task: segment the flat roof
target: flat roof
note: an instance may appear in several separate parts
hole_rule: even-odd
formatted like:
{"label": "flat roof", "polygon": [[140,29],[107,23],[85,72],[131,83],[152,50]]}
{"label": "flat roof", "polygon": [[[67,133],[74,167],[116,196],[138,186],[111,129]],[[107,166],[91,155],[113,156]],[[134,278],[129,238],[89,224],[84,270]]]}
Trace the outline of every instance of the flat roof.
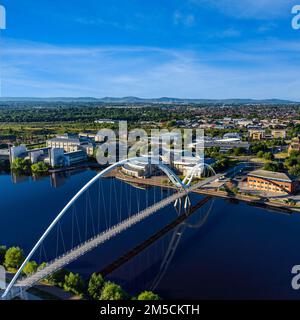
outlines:
{"label": "flat roof", "polygon": [[264,170],[256,170],[249,173],[248,176],[273,180],[280,181],[289,182],[293,182],[295,179],[291,177],[287,174],[286,173],[276,172]]}
{"label": "flat roof", "polygon": [[74,156],[82,154],[80,155],[86,155],[86,153],[82,150],[76,150],[78,151],[67,152],[69,153],[64,153],[65,156]]}
{"label": "flat roof", "polygon": [[224,139],[214,140],[217,142],[223,143],[238,142],[242,140],[239,138],[222,138]]}
{"label": "flat roof", "polygon": [[54,137],[56,138],[52,138],[46,141],[53,142],[62,142],[73,143],[80,144],[81,142],[82,141],[78,138],[74,138],[62,137]]}
{"label": "flat roof", "polygon": [[140,166],[136,166],[131,163],[125,163],[123,166],[123,168],[129,171],[136,172],[140,172],[145,170],[145,165],[144,167]]}

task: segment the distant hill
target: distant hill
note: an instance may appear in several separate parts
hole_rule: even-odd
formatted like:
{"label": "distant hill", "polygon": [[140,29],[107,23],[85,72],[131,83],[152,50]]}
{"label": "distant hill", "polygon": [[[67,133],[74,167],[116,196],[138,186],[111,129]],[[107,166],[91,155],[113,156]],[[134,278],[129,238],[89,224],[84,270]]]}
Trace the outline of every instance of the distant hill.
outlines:
{"label": "distant hill", "polygon": [[32,102],[49,103],[53,102],[72,103],[98,103],[120,103],[137,104],[141,103],[150,104],[223,104],[227,105],[256,104],[266,104],[270,105],[281,104],[294,104],[299,102],[286,100],[274,99],[257,100],[253,99],[191,99],[171,98],[167,97],[155,98],[149,98],[151,99],[128,96],[120,98],[112,97],[97,98],[91,97],[58,97],[48,98],[26,97],[0,97],[0,102]]}

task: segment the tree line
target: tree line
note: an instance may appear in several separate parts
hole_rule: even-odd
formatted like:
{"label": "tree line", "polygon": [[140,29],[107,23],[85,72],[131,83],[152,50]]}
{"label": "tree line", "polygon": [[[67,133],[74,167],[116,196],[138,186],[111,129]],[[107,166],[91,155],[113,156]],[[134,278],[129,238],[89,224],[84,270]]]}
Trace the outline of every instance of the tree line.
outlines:
{"label": "tree line", "polygon": [[[156,294],[150,291],[146,291],[142,292],[136,296],[132,296],[128,293],[119,285],[113,282],[104,280],[101,274],[93,273],[88,281],[84,281],[79,274],[75,274],[65,269],[61,269],[50,275],[47,279],[43,280],[52,285],[59,287],[63,290],[79,296],[82,298],[96,300],[160,300],[160,297]],[[23,262],[25,258],[23,250],[19,247],[12,247],[7,249],[5,246],[0,246],[0,265],[3,265],[7,271],[15,273]],[[29,261],[25,266],[23,270],[24,275],[29,276],[46,267],[46,263],[41,263],[40,265],[35,261]]]}

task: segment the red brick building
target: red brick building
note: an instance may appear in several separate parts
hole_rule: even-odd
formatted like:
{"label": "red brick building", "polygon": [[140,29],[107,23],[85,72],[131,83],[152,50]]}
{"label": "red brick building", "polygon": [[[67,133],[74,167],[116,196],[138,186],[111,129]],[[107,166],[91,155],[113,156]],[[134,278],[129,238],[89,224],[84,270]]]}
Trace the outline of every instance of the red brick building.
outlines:
{"label": "red brick building", "polygon": [[289,193],[293,193],[297,190],[298,186],[298,182],[295,178],[288,175],[289,174],[268,171],[264,170],[257,170],[249,173],[247,179],[248,187],[253,190],[256,190],[268,192],[282,193],[284,192]]}

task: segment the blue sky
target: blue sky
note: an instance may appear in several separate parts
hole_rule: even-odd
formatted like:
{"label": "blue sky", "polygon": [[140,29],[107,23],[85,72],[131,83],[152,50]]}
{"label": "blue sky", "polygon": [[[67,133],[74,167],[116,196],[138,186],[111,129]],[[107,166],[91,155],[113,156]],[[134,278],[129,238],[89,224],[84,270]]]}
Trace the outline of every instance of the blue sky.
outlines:
{"label": "blue sky", "polygon": [[96,97],[117,96],[204,98],[276,98],[300,100],[300,31],[291,29],[291,9],[294,4],[300,4],[299,0],[86,0],[0,0],[0,4],[6,6],[7,16],[7,29],[1,31],[0,48],[2,71],[2,96],[92,96]]}

